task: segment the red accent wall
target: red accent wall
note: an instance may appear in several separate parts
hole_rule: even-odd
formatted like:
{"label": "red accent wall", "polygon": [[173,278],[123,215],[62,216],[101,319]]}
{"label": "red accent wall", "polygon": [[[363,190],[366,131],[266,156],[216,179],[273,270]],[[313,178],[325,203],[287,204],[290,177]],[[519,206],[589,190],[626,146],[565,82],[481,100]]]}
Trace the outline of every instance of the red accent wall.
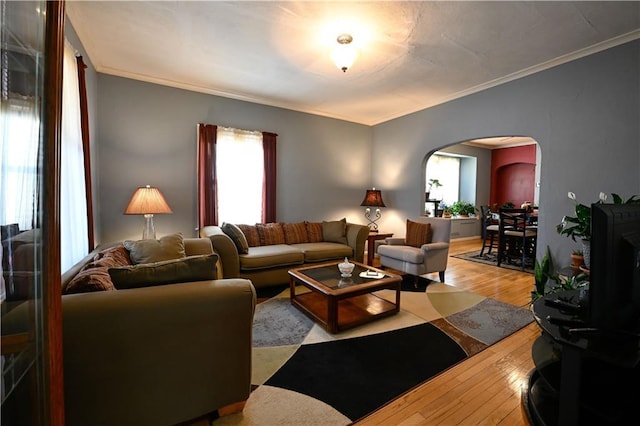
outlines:
{"label": "red accent wall", "polygon": [[504,148],[492,150],[491,171],[491,179],[490,200],[491,206],[497,205],[499,206],[508,201],[513,202],[517,208],[525,201],[533,201],[535,188],[536,144],[509,148]]}

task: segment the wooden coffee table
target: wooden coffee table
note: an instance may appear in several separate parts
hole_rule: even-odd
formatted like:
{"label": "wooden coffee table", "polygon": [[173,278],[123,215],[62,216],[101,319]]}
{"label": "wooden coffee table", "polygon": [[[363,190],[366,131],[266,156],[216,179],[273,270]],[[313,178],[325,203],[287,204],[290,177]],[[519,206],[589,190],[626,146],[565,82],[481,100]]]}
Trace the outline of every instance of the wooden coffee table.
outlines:
{"label": "wooden coffee table", "polygon": [[[392,315],[400,311],[401,277],[357,262],[351,262],[356,265],[350,278],[342,278],[337,266],[339,262],[333,262],[293,269],[289,271],[290,277],[290,293],[291,303],[315,321],[322,325],[328,332],[335,333],[381,318]],[[383,289],[396,290],[395,304],[372,293]],[[361,277],[360,273],[371,271],[384,275],[381,277]],[[296,285],[301,285],[311,291],[296,293]]]}

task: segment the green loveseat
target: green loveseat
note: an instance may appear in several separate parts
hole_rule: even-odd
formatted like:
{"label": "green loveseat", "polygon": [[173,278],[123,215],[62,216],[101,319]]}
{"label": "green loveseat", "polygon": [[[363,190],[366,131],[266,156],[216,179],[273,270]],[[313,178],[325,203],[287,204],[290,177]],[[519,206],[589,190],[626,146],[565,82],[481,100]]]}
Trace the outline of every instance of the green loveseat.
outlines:
{"label": "green loveseat", "polygon": [[210,239],[216,253],[220,256],[219,273],[225,278],[245,278],[251,280],[254,286],[258,288],[285,284],[289,282],[288,270],[309,264],[341,260],[345,257],[363,263],[365,246],[370,229],[364,225],[350,223],[343,219],[338,221],[258,224],[252,225],[235,225],[241,232],[240,239],[245,239],[240,243],[232,232],[228,231],[229,223],[218,226],[206,226],[200,229],[200,236]]}
{"label": "green loveseat", "polygon": [[[251,385],[251,362],[252,328],[256,299],[255,289],[249,279],[214,279],[158,285],[146,282],[143,287],[67,294],[62,296],[65,417],[67,425],[175,425],[215,412],[241,409],[249,396]],[[3,333],[19,332],[29,315],[29,302],[25,302],[3,318]],[[184,239],[185,256],[205,256],[213,253],[209,238]],[[64,290],[90,263],[96,263],[96,253],[109,251],[100,247],[64,274],[62,281]]]}

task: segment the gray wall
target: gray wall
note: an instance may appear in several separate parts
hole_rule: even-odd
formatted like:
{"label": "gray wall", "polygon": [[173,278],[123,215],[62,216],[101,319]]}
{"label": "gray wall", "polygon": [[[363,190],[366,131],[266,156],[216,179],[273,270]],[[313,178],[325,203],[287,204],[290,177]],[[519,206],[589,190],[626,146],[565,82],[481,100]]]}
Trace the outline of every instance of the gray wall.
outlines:
{"label": "gray wall", "polygon": [[600,191],[625,195],[640,194],[640,41],[635,41],[497,87],[371,127],[277,108],[197,93],[96,73],[90,67],[88,76],[92,130],[94,189],[99,243],[141,236],[142,218],[121,213],[138,185],[151,184],[161,187],[175,214],[155,217],[158,235],[176,231],[195,236],[196,218],[196,123],[203,122],[278,133],[278,221],[337,219],[343,217],[354,222],[365,223],[360,205],[365,189],[374,186],[382,190],[386,205],[379,228],[403,236],[405,219],[419,215],[423,209],[424,167],[429,154],[449,146],[451,151],[478,157],[476,203],[489,199],[490,153],[456,144],[474,138],[509,135],[525,135],[534,138],[541,148],[540,227],[538,254],[549,244],[555,256],[564,256],[578,244],[556,234],[555,227],[563,215],[573,213],[573,204],[565,195],[572,190],[583,203],[595,201]]}
{"label": "gray wall", "polygon": [[535,138],[541,149],[540,223],[539,228],[538,255],[548,244],[561,263],[568,257],[569,250],[579,245],[556,233],[555,226],[565,214],[573,214],[573,203],[567,197],[568,190],[575,192],[580,202],[589,203],[597,200],[600,191],[625,195],[640,194],[640,40],[626,44],[487,90],[375,126],[373,136],[373,185],[386,188],[385,199],[392,206],[385,211],[380,227],[386,231],[404,233],[404,218],[417,216],[420,212],[419,196],[423,191],[424,156],[442,147],[475,138],[510,135],[525,135]]}
{"label": "gray wall", "polygon": [[[141,237],[143,220],[140,216],[126,216],[122,214],[135,188],[147,184],[161,188],[174,214],[155,216],[156,231],[159,236],[172,232],[181,232],[186,236],[196,236],[197,217],[196,202],[196,127],[199,122],[278,133],[277,221],[285,221],[346,219],[358,223],[366,223],[359,205],[371,180],[372,127],[287,110],[181,90],[98,73],[98,129],[100,173],[99,179],[101,240],[105,242]],[[243,164],[237,163],[238,174],[242,174]]]}

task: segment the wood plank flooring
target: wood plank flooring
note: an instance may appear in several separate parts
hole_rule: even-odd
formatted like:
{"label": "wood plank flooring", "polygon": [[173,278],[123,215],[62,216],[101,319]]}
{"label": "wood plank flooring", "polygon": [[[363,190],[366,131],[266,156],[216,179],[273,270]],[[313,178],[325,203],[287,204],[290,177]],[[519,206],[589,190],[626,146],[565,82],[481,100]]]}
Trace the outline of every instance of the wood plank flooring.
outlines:
{"label": "wood plank flooring", "polygon": [[[540,334],[538,326],[533,323],[476,355],[442,373],[426,383],[419,386],[365,418],[355,423],[356,426],[389,425],[530,425],[521,407],[521,393],[526,384],[527,375],[533,368],[531,350],[533,342]],[[450,257],[445,279],[447,284],[508,303],[528,308],[533,284],[533,276],[526,273],[494,267]],[[482,247],[480,239],[451,240],[450,255],[478,250]],[[438,273],[427,276],[438,282]]]}

